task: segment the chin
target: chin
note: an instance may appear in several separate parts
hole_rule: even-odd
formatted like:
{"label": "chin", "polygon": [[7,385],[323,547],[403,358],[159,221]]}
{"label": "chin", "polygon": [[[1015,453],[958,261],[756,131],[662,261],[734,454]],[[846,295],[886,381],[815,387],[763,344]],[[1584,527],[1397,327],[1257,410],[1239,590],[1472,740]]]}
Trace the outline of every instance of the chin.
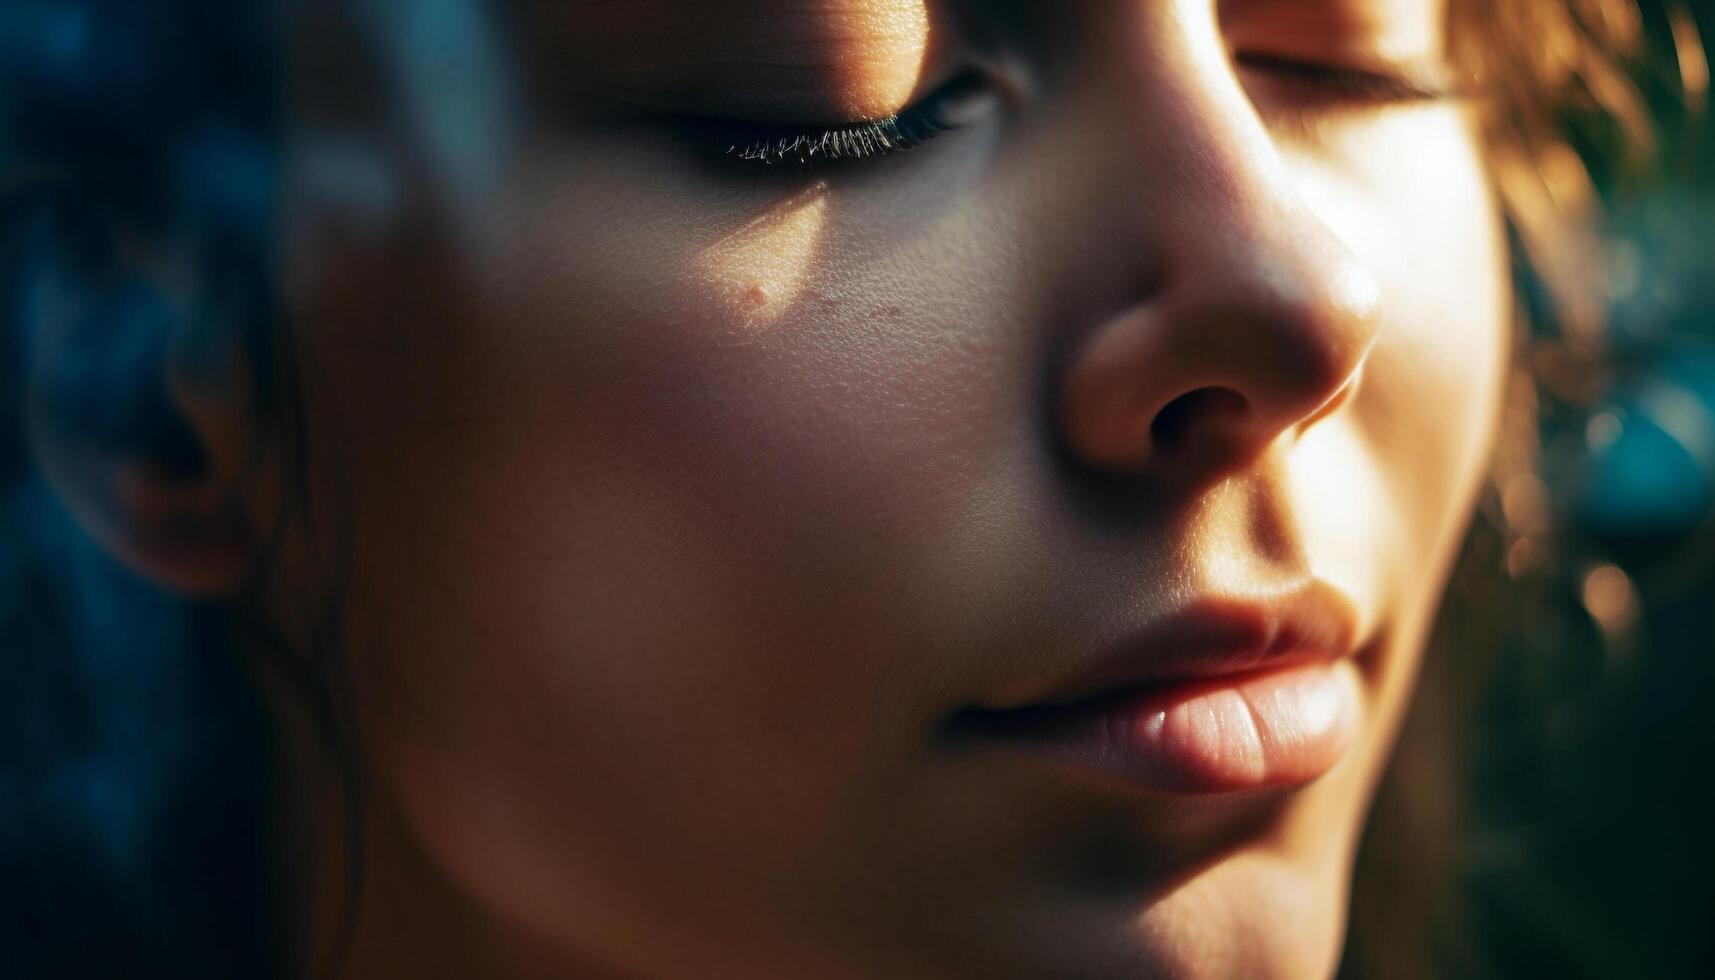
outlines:
{"label": "chin", "polygon": [[1157,977],[1193,980],[1327,980],[1338,968],[1345,933],[1349,868],[1297,865],[1276,854],[1240,854],[1200,873],[1154,903],[1131,922],[1129,932],[1136,958],[1126,967],[1091,972],[1099,977]]}

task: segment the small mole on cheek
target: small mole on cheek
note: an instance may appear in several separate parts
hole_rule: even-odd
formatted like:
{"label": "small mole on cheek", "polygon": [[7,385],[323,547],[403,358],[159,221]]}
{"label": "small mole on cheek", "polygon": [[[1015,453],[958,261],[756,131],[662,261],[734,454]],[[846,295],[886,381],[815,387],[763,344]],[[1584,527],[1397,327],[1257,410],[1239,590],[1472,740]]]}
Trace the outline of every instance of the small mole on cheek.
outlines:
{"label": "small mole on cheek", "polygon": [[769,298],[768,291],[760,282],[751,282],[743,293],[744,300],[753,307],[761,307],[767,304]]}

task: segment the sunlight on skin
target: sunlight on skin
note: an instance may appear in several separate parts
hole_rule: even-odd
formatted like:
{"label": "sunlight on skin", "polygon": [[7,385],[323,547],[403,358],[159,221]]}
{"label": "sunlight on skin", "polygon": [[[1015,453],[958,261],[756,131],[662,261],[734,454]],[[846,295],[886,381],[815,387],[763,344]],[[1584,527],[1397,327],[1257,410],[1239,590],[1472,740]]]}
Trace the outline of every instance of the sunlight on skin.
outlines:
{"label": "sunlight on skin", "polygon": [[855,12],[855,18],[863,22],[859,33],[865,36],[893,39],[884,47],[889,53],[884,57],[870,57],[855,65],[846,85],[850,108],[861,116],[871,118],[891,113],[908,103],[929,70],[934,38],[929,10],[921,0],[886,0],[864,5]]}
{"label": "sunlight on skin", "polygon": [[777,204],[716,242],[702,257],[701,264],[719,302],[729,307],[749,335],[759,334],[769,329],[803,292],[808,281],[808,270],[816,255],[827,218],[826,184],[819,183]]}
{"label": "sunlight on skin", "polygon": [[[1223,0],[1220,7],[1222,21],[1236,49],[1244,49],[1250,41],[1263,42],[1272,53],[1288,55],[1326,51],[1329,23],[1339,23],[1340,33],[1358,61],[1391,60],[1414,66],[1432,64],[1443,55],[1445,8],[1439,4],[1427,4],[1412,0],[1383,0],[1366,3],[1328,4],[1321,0],[1301,0],[1295,3],[1263,2],[1256,0]],[[1321,16],[1304,16],[1309,9]]]}
{"label": "sunlight on skin", "polygon": [[[1306,431],[1288,457],[1289,499],[1311,562],[1310,572],[1350,595],[1378,597],[1377,583],[1357,580],[1361,577],[1385,575],[1385,570],[1374,567],[1369,555],[1374,554],[1375,540],[1350,534],[1350,527],[1389,528],[1385,486],[1378,484],[1373,471],[1356,464],[1368,450],[1358,429],[1344,420],[1330,420]],[[1363,630],[1370,629],[1378,612],[1374,607],[1360,608]],[[1388,542],[1391,547],[1402,547],[1402,542]]]}
{"label": "sunlight on skin", "polygon": [[1205,590],[1247,591],[1244,583],[1266,582],[1303,573],[1300,569],[1275,567],[1273,554],[1276,537],[1288,534],[1296,544],[1300,538],[1296,528],[1276,526],[1283,516],[1277,512],[1259,513],[1256,506],[1254,482],[1246,480],[1227,480],[1210,488],[1198,532],[1202,539],[1254,543],[1256,547],[1224,547],[1209,549],[1202,561],[1189,569],[1196,577],[1198,587]]}
{"label": "sunlight on skin", "polygon": [[[1252,542],[1251,547],[1213,547],[1191,571],[1201,588],[1236,593],[1257,592],[1257,584],[1291,579],[1308,572],[1353,596],[1370,596],[1377,592],[1369,579],[1380,572],[1367,557],[1374,539],[1352,539],[1350,526],[1385,516],[1382,488],[1351,460],[1364,458],[1351,455],[1365,449],[1352,426],[1337,420],[1311,427],[1282,458],[1285,468],[1280,477],[1289,508],[1267,503],[1273,494],[1268,481],[1230,480],[1210,490],[1198,533],[1209,540]],[[1369,629],[1378,614],[1372,603],[1359,603],[1360,632]],[[1301,553],[1309,567],[1279,564],[1283,556]]]}
{"label": "sunlight on skin", "polygon": [[[937,8],[924,0],[874,0],[860,5],[832,0],[767,0],[742,5],[716,4],[686,5],[675,0],[635,0],[618,4],[550,6],[530,11],[527,23],[553,36],[559,56],[580,67],[581,84],[597,92],[623,91],[627,102],[667,109],[735,117],[779,115],[778,122],[834,122],[886,116],[908,105],[933,78],[938,41]],[[674,31],[663,33],[661,24],[674,23]],[[787,118],[810,113],[820,118]]]}

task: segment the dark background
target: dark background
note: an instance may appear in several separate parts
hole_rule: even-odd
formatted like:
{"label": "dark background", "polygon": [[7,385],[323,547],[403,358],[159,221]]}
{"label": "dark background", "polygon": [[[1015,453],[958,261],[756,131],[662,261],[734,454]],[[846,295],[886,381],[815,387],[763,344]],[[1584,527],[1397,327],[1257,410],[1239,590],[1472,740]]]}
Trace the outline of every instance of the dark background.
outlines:
{"label": "dark background", "polygon": [[[1611,304],[1606,379],[1587,403],[1568,391],[1563,405],[1545,396],[1543,474],[1553,513],[1575,546],[1562,549],[1561,602],[1585,613],[1580,629],[1568,629],[1519,609],[1489,697],[1473,722],[1490,729],[1468,758],[1476,800],[1460,858],[1479,938],[1500,976],[1605,977],[1715,977],[1715,643],[1715,131],[1707,112],[1707,63],[1672,45],[1670,24],[1652,21],[1652,53],[1640,81],[1658,120],[1659,157],[1642,177],[1626,177],[1615,164],[1594,161],[1611,214],[1608,246]],[[1707,36],[1715,21],[1715,3],[1687,4]]]}

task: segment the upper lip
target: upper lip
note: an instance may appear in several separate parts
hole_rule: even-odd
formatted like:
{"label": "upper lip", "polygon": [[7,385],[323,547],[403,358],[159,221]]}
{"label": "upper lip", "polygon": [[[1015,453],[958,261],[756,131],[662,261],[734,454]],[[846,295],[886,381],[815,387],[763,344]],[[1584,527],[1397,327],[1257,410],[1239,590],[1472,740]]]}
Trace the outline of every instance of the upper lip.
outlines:
{"label": "upper lip", "polygon": [[1152,621],[1019,696],[987,710],[1066,706],[1175,684],[1208,680],[1319,661],[1331,661],[1351,654],[1357,642],[1358,616],[1354,603],[1337,588],[1319,579],[1310,579],[1287,590],[1260,595],[1213,595],[1194,598],[1172,613]]}

